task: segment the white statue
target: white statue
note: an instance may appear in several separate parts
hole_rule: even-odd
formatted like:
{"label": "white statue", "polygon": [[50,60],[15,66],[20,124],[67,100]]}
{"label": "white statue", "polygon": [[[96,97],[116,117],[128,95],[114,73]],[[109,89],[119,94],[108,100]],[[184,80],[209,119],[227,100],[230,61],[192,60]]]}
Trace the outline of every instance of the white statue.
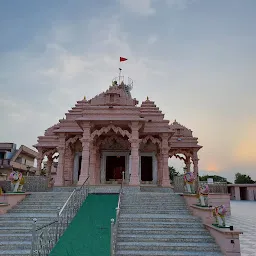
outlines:
{"label": "white statue", "polygon": [[21,192],[24,184],[24,179],[22,173],[18,171],[15,171],[13,170],[10,175],[9,178],[11,180],[12,186],[12,191],[15,192]]}
{"label": "white statue", "polygon": [[194,184],[195,178],[193,172],[187,171],[186,169],[186,174],[185,172],[184,177],[185,187],[188,193],[194,193]]}
{"label": "white statue", "polygon": [[209,188],[208,184],[203,184],[205,185],[200,186],[198,190],[199,202],[201,206],[208,206],[208,202]]}

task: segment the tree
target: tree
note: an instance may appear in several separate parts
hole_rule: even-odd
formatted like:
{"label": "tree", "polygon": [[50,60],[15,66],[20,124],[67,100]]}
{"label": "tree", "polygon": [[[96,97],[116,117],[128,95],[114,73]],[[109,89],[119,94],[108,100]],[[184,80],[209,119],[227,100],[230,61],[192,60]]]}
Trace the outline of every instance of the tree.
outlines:
{"label": "tree", "polygon": [[212,178],[214,182],[224,182],[231,183],[227,181],[227,179],[221,176],[215,175],[205,175],[203,176],[199,176],[199,180],[202,181],[207,181],[208,178]]}
{"label": "tree", "polygon": [[238,173],[235,174],[235,184],[253,184],[256,182],[254,181],[253,181],[249,175],[242,174],[238,172]]}
{"label": "tree", "polygon": [[169,176],[171,180],[173,180],[175,176],[179,176],[181,174],[177,171],[176,170],[173,166],[170,167],[169,165]]}

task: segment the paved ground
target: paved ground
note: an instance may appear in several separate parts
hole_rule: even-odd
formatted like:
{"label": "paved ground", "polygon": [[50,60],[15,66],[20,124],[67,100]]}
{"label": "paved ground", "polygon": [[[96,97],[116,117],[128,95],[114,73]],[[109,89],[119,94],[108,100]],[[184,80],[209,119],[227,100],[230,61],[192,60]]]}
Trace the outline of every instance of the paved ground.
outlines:
{"label": "paved ground", "polygon": [[240,244],[241,248],[242,256],[255,256],[256,254],[256,201],[231,201],[231,212],[232,216],[231,217],[227,222],[229,224],[233,225],[235,229],[239,229],[239,230],[243,231],[243,233],[240,237]]}

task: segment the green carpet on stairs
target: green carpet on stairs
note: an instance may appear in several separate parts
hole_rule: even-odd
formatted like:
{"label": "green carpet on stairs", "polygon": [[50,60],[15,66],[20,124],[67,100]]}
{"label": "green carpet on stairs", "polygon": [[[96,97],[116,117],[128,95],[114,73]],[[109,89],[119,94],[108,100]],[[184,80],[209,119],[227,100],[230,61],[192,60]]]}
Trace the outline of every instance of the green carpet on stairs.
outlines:
{"label": "green carpet on stairs", "polygon": [[115,209],[118,203],[118,195],[108,194],[90,194],[85,201],[71,223],[50,254],[50,256],[110,256],[110,222],[111,218],[115,218]]}

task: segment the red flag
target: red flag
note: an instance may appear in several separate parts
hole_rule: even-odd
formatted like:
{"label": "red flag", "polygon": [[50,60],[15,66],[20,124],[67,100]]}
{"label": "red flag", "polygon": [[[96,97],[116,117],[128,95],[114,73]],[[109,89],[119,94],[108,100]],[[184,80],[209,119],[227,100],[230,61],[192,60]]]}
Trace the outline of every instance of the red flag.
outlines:
{"label": "red flag", "polygon": [[127,59],[128,58],[120,57],[120,62],[126,61]]}

